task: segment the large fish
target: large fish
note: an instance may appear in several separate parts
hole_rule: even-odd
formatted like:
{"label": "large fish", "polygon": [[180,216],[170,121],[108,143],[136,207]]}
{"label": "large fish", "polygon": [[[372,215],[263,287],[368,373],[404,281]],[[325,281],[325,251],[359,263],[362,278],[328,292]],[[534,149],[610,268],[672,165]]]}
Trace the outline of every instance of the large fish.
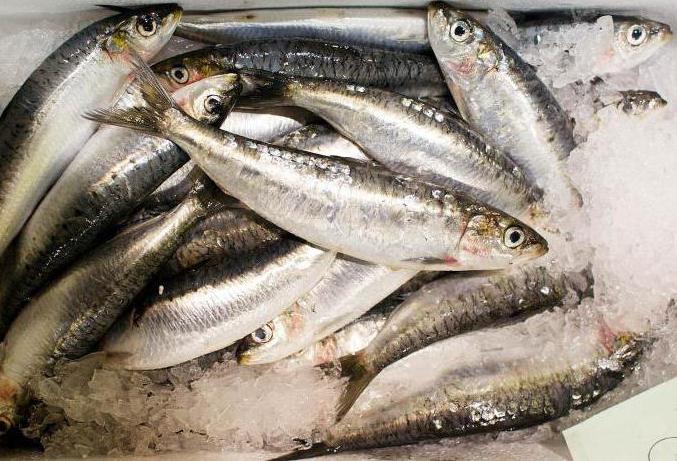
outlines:
{"label": "large fish", "polygon": [[385,326],[368,347],[354,355],[344,357],[341,362],[343,374],[349,377],[349,382],[339,404],[338,419],[346,414],[362,392],[378,373],[391,364],[435,342],[469,331],[485,327],[518,316],[532,315],[559,304],[567,296],[575,295],[579,299],[589,292],[592,282],[588,270],[581,273],[569,273],[543,267],[525,266],[508,272],[495,274],[455,274],[427,285],[411,296],[391,314]]}
{"label": "large fish", "polygon": [[[8,327],[17,309],[33,293],[67,265],[93,246],[97,240],[116,222],[134,210],[146,196],[189,158],[176,144],[164,139],[118,127],[106,126],[100,128],[89,140],[39,205],[18,237],[7,256],[8,269],[0,282],[0,335]],[[239,77],[235,74],[224,74],[201,81],[177,91],[174,96],[179,104],[190,116],[213,125],[222,121],[234,104],[240,89]],[[118,104],[127,107],[135,98],[133,84]]]}
{"label": "large fish", "polygon": [[292,239],[284,239],[238,258],[215,261],[173,280],[162,283],[161,287],[114,327],[105,340],[104,349],[111,365],[131,369],[152,369],[168,367],[229,346],[273,318],[296,299],[315,285],[334,259],[335,254]]}
{"label": "large fish", "polygon": [[189,197],[170,213],[124,231],[77,262],[35,297],[21,312],[11,326],[4,340],[4,352],[0,365],[0,431],[5,432],[17,423],[22,405],[30,398],[29,381],[44,373],[49,373],[53,364],[61,358],[73,359],[82,356],[92,348],[180,243],[184,234],[199,218],[221,206],[220,198],[224,195],[207,179],[198,183]]}
{"label": "large fish", "polygon": [[89,26],[73,36],[49,56],[29,77],[15,95],[0,117],[0,202],[0,255],[4,252],[47,190],[71,161],[80,148],[97,128],[95,123],[82,119],[81,114],[98,105],[111,103],[133,68],[133,57],[139,55],[144,59],[150,58],[162,48],[171,36],[181,16],[181,9],[177,6],[166,5],[139,9],[131,12],[106,18]]}
{"label": "large fish", "polygon": [[89,114],[92,119],[158,134],[175,142],[221,187],[261,216],[281,228],[321,247],[371,262],[397,268],[455,270],[500,268],[540,256],[547,251],[547,243],[539,234],[515,218],[481,203],[432,185],[396,175],[378,167],[349,159],[332,158],[274,146],[234,135],[195,121],[182,112],[147,67],[141,67],[144,95],[150,106],[128,109],[99,110]]}

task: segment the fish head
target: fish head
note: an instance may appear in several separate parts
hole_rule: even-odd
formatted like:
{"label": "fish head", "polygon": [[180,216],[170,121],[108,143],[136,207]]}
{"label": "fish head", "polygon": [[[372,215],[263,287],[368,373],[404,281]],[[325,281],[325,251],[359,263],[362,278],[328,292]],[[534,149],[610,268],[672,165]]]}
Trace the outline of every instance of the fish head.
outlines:
{"label": "fish head", "polygon": [[170,4],[145,7],[131,10],[120,15],[120,20],[110,33],[105,42],[105,47],[110,55],[128,55],[135,53],[145,60],[152,58],[169,40],[173,34],[182,16],[182,9],[177,5]]}
{"label": "fish head", "polygon": [[458,246],[457,252],[460,267],[469,270],[485,270],[506,268],[510,265],[527,261],[544,255],[548,250],[547,241],[533,229],[517,219],[499,211],[483,206],[471,205],[469,218]]}
{"label": "fish head", "polygon": [[643,62],[651,56],[660,48],[671,40],[672,33],[669,25],[639,17],[613,16],[614,34],[611,57],[622,68],[626,69],[634,67]]}
{"label": "fish head", "polygon": [[178,90],[173,93],[173,98],[189,116],[199,121],[211,124],[218,124],[229,114],[236,102],[242,90],[242,86],[239,75],[231,73],[213,76],[193,83]]}
{"label": "fish head", "polygon": [[242,365],[255,365],[269,363],[279,359],[279,348],[285,343],[289,341],[293,327],[294,316],[282,314],[253,332],[243,340],[238,349],[238,363]]}
{"label": "fish head", "polygon": [[459,10],[454,9],[447,4],[436,2],[429,5],[428,10],[428,37],[440,65],[443,69],[446,77],[452,79],[454,84],[470,84],[498,66],[503,56],[501,45],[500,41],[478,21]]}
{"label": "fish head", "polygon": [[151,66],[162,85],[169,91],[175,91],[205,78],[229,72],[234,69],[224,66],[223,62],[213,51],[214,48],[206,48],[169,58]]}

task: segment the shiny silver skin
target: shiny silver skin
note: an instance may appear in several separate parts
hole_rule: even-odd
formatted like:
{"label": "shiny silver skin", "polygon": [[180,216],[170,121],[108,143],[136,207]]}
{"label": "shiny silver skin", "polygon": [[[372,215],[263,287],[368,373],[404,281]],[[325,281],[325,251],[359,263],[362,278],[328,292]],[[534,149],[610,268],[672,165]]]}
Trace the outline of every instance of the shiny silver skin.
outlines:
{"label": "shiny silver skin", "polygon": [[104,347],[109,365],[131,369],[156,369],[175,365],[230,345],[272,319],[296,299],[315,285],[334,259],[335,254],[294,240],[287,239],[240,258],[210,264],[171,281],[163,282],[162,288],[156,291],[110,331],[105,340]]}
{"label": "shiny silver skin", "polygon": [[4,339],[4,355],[0,363],[0,419],[4,431],[17,423],[20,408],[29,396],[29,381],[43,373],[50,373],[52,365],[61,358],[74,359],[88,353],[146,284],[164,261],[172,254],[184,235],[199,218],[220,206],[216,187],[207,183],[198,183],[190,196],[170,213],[125,230],[77,262],[35,297],[18,315]]}
{"label": "shiny silver skin", "polygon": [[148,68],[140,76],[149,108],[99,110],[89,113],[87,117],[103,122],[160,134],[183,148],[203,171],[221,187],[262,217],[283,229],[321,247],[366,261],[392,267],[425,270],[461,270],[501,268],[540,256],[547,252],[547,242],[535,231],[515,218],[481,203],[442,188],[397,175],[378,167],[349,159],[331,158],[286,148],[281,148],[234,135],[195,121],[180,111]]}
{"label": "shiny silver skin", "polygon": [[245,40],[257,39],[298,38],[320,39],[334,42],[373,46],[401,51],[418,52],[425,52],[429,50],[426,34],[424,11],[417,9],[394,8],[290,8],[286,9],[260,9],[229,11],[213,13],[194,13],[185,15],[176,31],[176,35],[197,41],[225,45]]}
{"label": "shiny silver skin", "polygon": [[68,165],[81,147],[96,129],[96,123],[81,119],[81,114],[93,107],[113,102],[117,92],[133,69],[132,56],[134,52],[145,59],[151,58],[170,38],[181,16],[181,8],[166,5],[139,9],[132,12],[106,18],[87,27],[73,36],[43,61],[17,92],[0,117],[0,165],[0,256],[5,251],[11,241],[17,234],[46,191]]}
{"label": "shiny silver skin", "polygon": [[363,161],[369,161],[369,159],[357,145],[327,125],[319,123],[307,125],[296,130],[279,139],[274,141],[274,144],[327,156],[345,157]]}
{"label": "shiny silver skin", "polygon": [[[187,155],[176,145],[164,139],[119,127],[103,126],[91,137],[38,206],[20,234],[8,255],[8,269],[0,281],[0,334],[4,333],[16,311],[34,291],[42,286],[61,270],[95,244],[97,240],[119,220],[134,210],[142,200],[188,159]],[[200,81],[175,92],[175,100],[189,116],[207,123],[216,124],[223,120],[234,103],[241,87],[237,74],[225,74]],[[132,86],[117,104],[130,106],[140,102]],[[187,193],[193,186],[193,181],[187,187]]]}
{"label": "shiny silver skin", "polygon": [[241,75],[245,84],[242,104],[271,104],[300,106],[317,114],[363,149],[366,154],[392,171],[466,193],[476,199],[524,218],[539,214],[538,203],[540,192],[532,187],[519,167],[502,152],[487,145],[482,138],[461,119],[426,103],[384,90],[330,80],[295,77],[287,78],[272,74],[250,73],[243,71]]}
{"label": "shiny silver skin", "polygon": [[269,108],[265,110],[249,111],[237,110],[230,114],[221,126],[221,129],[245,137],[264,142],[270,142],[278,137],[286,135],[299,129],[311,122],[316,120],[316,116],[309,112],[299,108],[289,107],[281,107],[277,108]]}
{"label": "shiny silver skin", "polygon": [[353,46],[329,42],[303,39],[243,42],[229,46],[207,48],[168,59],[154,66],[164,86],[171,90],[208,76],[243,68],[258,69],[271,72],[279,72],[285,75],[327,78],[364,85],[387,88],[412,96],[436,96],[449,95],[440,71],[433,56],[389,51],[375,48]]}
{"label": "shiny silver skin", "polygon": [[262,328],[270,330],[264,336],[254,333],[248,337],[246,348],[240,348],[238,363],[245,365],[257,365],[275,362],[312,345],[358,318],[416,274],[416,270],[404,269],[398,270],[339,257],[333,263],[323,278],[315,286]]}
{"label": "shiny silver skin", "polygon": [[524,170],[531,180],[555,197],[554,204],[581,205],[581,197],[571,186],[561,163],[575,146],[571,121],[545,84],[539,80],[534,69],[526,63],[493,32],[463,12],[442,3],[431,3],[428,12],[428,36],[448,85],[463,117],[492,145],[510,155]]}
{"label": "shiny silver skin", "polygon": [[460,389],[453,384],[442,383],[437,387],[408,399],[397,406],[337,424],[326,431],[321,442],[299,448],[296,452],[273,459],[278,461],[300,459],[346,451],[411,444],[420,441],[482,433],[512,430],[533,426],[567,415],[571,410],[585,408],[616,387],[635,368],[647,346],[647,341],[640,335],[629,333],[618,333],[612,338],[608,349],[600,347],[599,352],[579,362],[549,370],[536,369],[525,373],[499,377],[482,388],[470,390]]}

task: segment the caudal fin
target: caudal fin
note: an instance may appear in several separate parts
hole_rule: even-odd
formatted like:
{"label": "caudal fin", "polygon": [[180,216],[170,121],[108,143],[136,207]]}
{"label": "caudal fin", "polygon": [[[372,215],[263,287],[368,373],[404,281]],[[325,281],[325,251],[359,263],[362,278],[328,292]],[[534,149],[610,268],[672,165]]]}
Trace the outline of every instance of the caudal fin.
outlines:
{"label": "caudal fin", "polygon": [[309,448],[301,448],[287,454],[278,457],[272,458],[268,461],[287,461],[312,458],[337,453],[340,449],[328,446],[327,444],[321,442],[321,443],[312,444]]}
{"label": "caudal fin", "polygon": [[365,368],[362,363],[360,353],[346,356],[340,359],[341,370],[342,376],[349,377],[348,383],[338,402],[337,409],[336,422],[340,421],[351,408],[362,393],[375,376]]}
{"label": "caudal fin", "polygon": [[173,109],[180,110],[178,106],[156,78],[153,72],[139,56],[134,56],[135,78],[131,85],[140,91],[145,104],[132,107],[113,107],[106,109],[98,109],[88,112],[83,116],[87,119],[102,123],[120,126],[156,135],[163,135],[163,127],[169,111]]}

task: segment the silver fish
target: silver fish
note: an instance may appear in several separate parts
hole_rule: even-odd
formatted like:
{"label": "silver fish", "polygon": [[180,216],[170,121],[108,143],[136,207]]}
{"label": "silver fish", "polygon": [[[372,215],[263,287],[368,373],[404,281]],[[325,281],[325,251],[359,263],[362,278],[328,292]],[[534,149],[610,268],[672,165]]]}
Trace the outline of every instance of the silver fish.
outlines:
{"label": "silver fish", "polygon": [[97,342],[180,243],[183,235],[198,219],[219,206],[218,200],[219,190],[208,182],[198,184],[187,200],[167,215],[128,229],[77,262],[31,301],[21,312],[4,338],[4,355],[0,364],[0,427],[3,432],[16,424],[21,407],[29,397],[29,381],[41,373],[49,373],[53,364],[61,358],[77,358],[88,352]]}
{"label": "silver fish", "polygon": [[363,149],[366,154],[392,171],[466,193],[476,199],[521,217],[542,214],[539,205],[540,192],[532,187],[519,167],[506,155],[488,145],[467,123],[453,115],[422,102],[385,90],[329,80],[297,77],[286,77],[275,74],[245,70],[241,73],[245,86],[242,105],[272,104],[300,106],[317,114]]}
{"label": "silver fish", "polygon": [[349,382],[339,404],[338,417],[345,415],[365,388],[381,370],[404,357],[433,343],[469,331],[474,330],[522,315],[532,315],[559,304],[571,293],[579,299],[589,292],[592,282],[589,273],[567,273],[557,270],[529,266],[498,274],[455,274],[427,285],[410,297],[391,314],[386,325],[369,346],[357,354],[343,358],[341,362],[343,374],[350,377]]}
{"label": "silver fish", "polygon": [[378,167],[349,159],[331,158],[262,143],[221,131],[195,121],[181,112],[147,67],[141,67],[139,77],[144,83],[144,96],[150,108],[98,110],[87,115],[92,119],[159,134],[177,143],[224,190],[230,193],[259,215],[281,228],[316,245],[370,262],[398,268],[453,270],[499,268],[540,256],[547,251],[547,243],[538,233],[511,216],[465,197],[415,180],[395,175]]}
{"label": "silver fish", "polygon": [[238,363],[246,365],[255,365],[276,362],[319,341],[353,321],[414,276],[418,271],[404,269],[398,270],[339,257],[333,263],[323,278],[309,291],[267,324],[253,332],[248,339],[246,348],[241,348],[238,357]]}
{"label": "silver fish", "polygon": [[137,54],[146,59],[152,57],[170,38],[181,16],[181,9],[176,6],[159,6],[139,9],[129,13],[113,16],[94,23],[73,36],[49,56],[30,76],[15,95],[0,117],[0,162],[3,166],[0,172],[0,255],[4,252],[49,187],[67,166],[80,148],[96,129],[96,124],[82,119],[81,114],[93,106],[111,103],[119,89],[133,68],[131,56]]}
{"label": "silver fish", "polygon": [[428,12],[428,33],[432,46],[448,85],[463,117],[485,137],[490,144],[506,152],[525,170],[530,179],[552,195],[554,205],[581,205],[581,197],[571,184],[562,167],[561,160],[567,157],[574,146],[572,123],[550,91],[539,79],[534,69],[526,63],[496,35],[489,29],[463,12],[442,3],[431,3]]}
{"label": "silver fish", "polygon": [[325,156],[331,156],[351,158],[363,161],[369,161],[369,159],[359,147],[351,141],[330,127],[324,124],[311,124],[300,128],[274,141],[274,144],[288,147],[308,152],[316,153]]}
{"label": "silver fish", "polygon": [[[89,249],[102,234],[110,229],[114,223],[134,210],[148,194],[189,158],[178,146],[169,141],[123,128],[107,126],[99,129],[89,140],[39,205],[18,237],[9,254],[10,270],[0,282],[0,335],[8,327],[17,309],[37,289],[42,286],[69,263]],[[177,102],[189,115],[207,123],[220,123],[231,109],[241,88],[238,76],[234,74],[225,74],[200,81],[174,93]],[[133,86],[118,104],[129,107],[134,98]]]}
{"label": "silver fish", "polygon": [[169,282],[133,311],[110,331],[105,341],[104,348],[110,365],[132,369],[154,369],[172,366],[231,345],[277,315],[286,307],[316,284],[334,259],[335,254],[291,239],[286,239],[237,259],[210,264]]}

